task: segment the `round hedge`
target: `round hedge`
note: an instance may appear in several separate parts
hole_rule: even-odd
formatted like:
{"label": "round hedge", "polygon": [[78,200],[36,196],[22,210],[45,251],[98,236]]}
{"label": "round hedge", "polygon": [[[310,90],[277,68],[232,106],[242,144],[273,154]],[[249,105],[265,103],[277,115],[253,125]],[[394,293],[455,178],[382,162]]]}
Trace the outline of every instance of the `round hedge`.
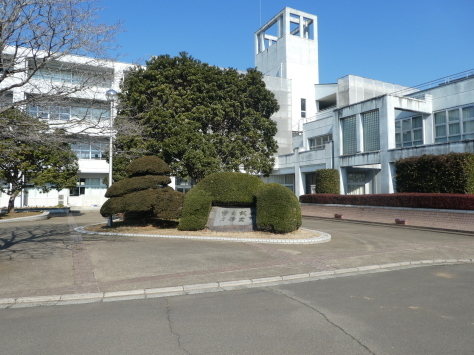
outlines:
{"label": "round hedge", "polygon": [[302,223],[301,208],[298,200],[292,191],[280,184],[274,183],[270,183],[261,188],[257,194],[257,226],[259,230],[275,233],[288,233],[296,230],[300,227]]}
{"label": "round hedge", "polygon": [[106,191],[105,197],[119,197],[132,192],[143,190],[161,188],[159,187],[165,186],[171,183],[171,180],[169,176],[151,175],[146,175],[144,176],[136,176],[131,178],[127,178],[116,182]]}
{"label": "round hedge", "polygon": [[171,171],[168,165],[161,159],[155,156],[146,156],[133,160],[125,169],[130,177],[136,176],[151,175],[170,175]]}
{"label": "round hedge", "polygon": [[208,192],[212,198],[212,204],[215,206],[255,206],[255,199],[256,193],[265,183],[257,177],[247,174],[235,172],[218,172],[210,175],[200,181],[194,188]]}

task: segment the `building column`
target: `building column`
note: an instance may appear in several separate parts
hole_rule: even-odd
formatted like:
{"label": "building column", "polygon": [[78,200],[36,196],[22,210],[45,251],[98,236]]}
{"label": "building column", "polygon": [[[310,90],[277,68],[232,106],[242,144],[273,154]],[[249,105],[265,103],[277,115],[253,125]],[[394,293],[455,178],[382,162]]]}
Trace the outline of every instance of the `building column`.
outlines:
{"label": "building column", "polygon": [[388,150],[395,148],[395,109],[393,101],[394,97],[387,95],[383,99],[382,104],[379,108],[379,118],[380,140],[380,151],[381,173],[381,180],[380,193],[394,193],[393,178],[394,174],[392,164],[390,164],[390,155]]}
{"label": "building column", "polygon": [[303,194],[304,194],[304,188],[301,171],[299,161],[299,150],[297,147],[295,150],[294,148],[295,165],[294,170],[295,168],[295,174],[294,172],[295,177],[294,186],[294,192],[297,197],[298,197]]}
{"label": "building column", "polygon": [[357,113],[356,116],[356,152],[363,152],[364,150],[364,139],[363,133],[364,135],[363,129],[362,118],[360,113]]}

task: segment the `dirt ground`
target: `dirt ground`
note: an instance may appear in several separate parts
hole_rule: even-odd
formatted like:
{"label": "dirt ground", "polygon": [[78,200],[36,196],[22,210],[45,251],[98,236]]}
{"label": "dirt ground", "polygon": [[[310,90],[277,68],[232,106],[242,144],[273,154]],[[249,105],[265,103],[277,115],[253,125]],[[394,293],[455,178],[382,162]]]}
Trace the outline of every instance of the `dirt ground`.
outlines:
{"label": "dirt ground", "polygon": [[131,234],[146,234],[169,235],[178,235],[201,236],[215,237],[238,238],[276,239],[306,239],[318,237],[320,234],[314,231],[302,229],[289,233],[283,234],[276,234],[264,232],[217,232],[208,230],[192,231],[180,231],[175,228],[163,228],[152,225],[138,226],[128,226],[123,224],[123,222],[114,222],[115,226],[113,227],[108,227],[104,224],[90,226],[83,228],[88,231]]}

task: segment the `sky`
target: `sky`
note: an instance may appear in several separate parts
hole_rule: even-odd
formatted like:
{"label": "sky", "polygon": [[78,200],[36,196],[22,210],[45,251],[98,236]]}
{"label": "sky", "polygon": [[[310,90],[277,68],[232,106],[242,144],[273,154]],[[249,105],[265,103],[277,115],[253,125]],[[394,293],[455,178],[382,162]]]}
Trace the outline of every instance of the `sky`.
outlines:
{"label": "sky", "polygon": [[250,0],[102,0],[101,22],[112,23],[123,21],[124,32],[117,36],[117,41],[120,46],[121,61],[142,64],[153,55],[169,54],[174,57],[183,51],[204,62],[221,67],[228,67],[244,70],[254,66],[254,33],[286,6],[318,16],[319,61],[320,83],[336,83],[337,79],[349,74],[410,86],[414,86],[469,70],[474,69],[474,0]]}

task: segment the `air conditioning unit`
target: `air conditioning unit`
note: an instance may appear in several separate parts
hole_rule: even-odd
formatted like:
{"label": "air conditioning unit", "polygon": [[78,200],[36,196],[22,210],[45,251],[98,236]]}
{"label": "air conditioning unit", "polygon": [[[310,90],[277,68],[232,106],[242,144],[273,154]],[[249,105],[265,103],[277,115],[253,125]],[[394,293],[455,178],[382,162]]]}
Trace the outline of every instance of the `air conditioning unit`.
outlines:
{"label": "air conditioning unit", "polygon": [[58,205],[65,205],[64,200],[65,202],[64,195],[59,195],[58,200]]}

